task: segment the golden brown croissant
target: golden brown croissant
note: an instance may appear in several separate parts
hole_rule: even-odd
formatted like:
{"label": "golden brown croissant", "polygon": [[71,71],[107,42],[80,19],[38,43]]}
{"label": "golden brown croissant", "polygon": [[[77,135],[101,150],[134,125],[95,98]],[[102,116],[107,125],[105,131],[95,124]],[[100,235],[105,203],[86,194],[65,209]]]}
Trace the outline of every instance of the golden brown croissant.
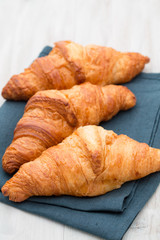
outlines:
{"label": "golden brown croissant", "polygon": [[160,150],[149,147],[147,144],[138,142],[124,135],[119,135],[119,136],[112,131],[107,131],[101,127],[93,126],[79,127],[72,135],[66,138],[63,142],[44,151],[41,156],[34,161],[22,165],[19,170],[2,188],[2,192],[5,196],[9,196],[9,199],[16,202],[20,202],[32,196],[70,195],[77,196],[95,196],[100,195],[117,188],[127,181],[138,179],[156,171],[160,171]]}
{"label": "golden brown croissant", "polygon": [[7,99],[18,100],[27,100],[39,90],[54,89],[66,89],[70,88],[74,85],[82,83],[86,81],[103,86],[109,84],[115,84],[124,83],[129,81],[143,70],[145,64],[149,62],[149,58],[145,57],[138,53],[122,53],[110,48],[93,45],[89,45],[85,47],[70,41],[62,41],[55,43],[55,47],[54,47],[48,56],[39,58],[34,61],[29,68],[25,69],[23,73],[13,76],[2,90],[2,96]]}
{"label": "golden brown croissant", "polygon": [[15,130],[13,142],[11,144],[7,149],[2,160],[4,170],[9,173],[13,172],[17,169],[24,163],[35,159],[46,149],[61,142],[66,137],[70,135],[77,127],[92,124],[98,125],[102,120],[109,120],[121,110],[126,110],[132,107],[136,104],[136,99],[133,93],[127,88],[123,86],[110,85],[108,86],[102,87],[88,83],[84,83],[76,86],[68,90],[47,90],[36,93],[28,102],[25,109],[25,113],[18,123]]}

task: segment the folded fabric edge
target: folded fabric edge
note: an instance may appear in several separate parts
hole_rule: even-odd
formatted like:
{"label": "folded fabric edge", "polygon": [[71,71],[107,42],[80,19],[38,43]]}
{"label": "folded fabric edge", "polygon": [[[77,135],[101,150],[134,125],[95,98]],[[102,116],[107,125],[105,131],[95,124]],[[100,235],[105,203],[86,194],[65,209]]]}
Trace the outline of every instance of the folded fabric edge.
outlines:
{"label": "folded fabric edge", "polygon": [[133,187],[132,187],[130,192],[125,196],[123,202],[122,200],[121,206],[117,209],[118,208],[114,209],[110,208],[111,209],[86,209],[76,208],[73,206],[65,206],[65,204],[59,205],[61,204],[55,204],[55,203],[53,204],[48,202],[38,201],[38,199],[32,199],[32,198],[27,200],[27,201],[32,202],[45,204],[57,206],[66,208],[79,211],[86,212],[93,212],[97,213],[96,212],[100,213],[100,212],[104,213],[105,212],[118,213],[122,213],[128,206],[130,202],[134,196],[134,194],[138,185],[138,181],[139,180],[135,181]]}
{"label": "folded fabric edge", "polygon": [[134,196],[139,183],[139,180],[136,180],[132,189],[129,195],[125,197],[122,205],[122,210],[120,212],[122,213],[129,205],[132,200],[132,199]]}

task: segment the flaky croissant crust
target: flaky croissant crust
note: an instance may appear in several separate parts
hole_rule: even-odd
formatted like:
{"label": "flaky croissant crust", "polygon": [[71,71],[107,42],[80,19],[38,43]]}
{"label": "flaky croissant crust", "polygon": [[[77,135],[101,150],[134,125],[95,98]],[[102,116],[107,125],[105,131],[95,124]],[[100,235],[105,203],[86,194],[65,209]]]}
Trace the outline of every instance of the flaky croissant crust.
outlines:
{"label": "flaky croissant crust", "polygon": [[84,83],[67,90],[47,90],[36,93],[27,103],[23,117],[20,120],[15,128],[13,141],[9,147],[7,148],[2,160],[3,167],[6,172],[11,173],[20,167],[24,163],[33,160],[42,154],[42,152],[48,148],[59,143],[73,132],[77,127],[92,124],[98,125],[102,121],[106,121],[110,119],[121,110],[126,110],[132,107],[136,104],[136,99],[134,95],[130,90],[123,86],[110,85],[108,86],[102,87],[88,83]]}
{"label": "flaky croissant crust", "polygon": [[13,76],[2,90],[2,96],[7,99],[18,100],[27,100],[38,91],[49,89],[67,89],[73,86],[87,81],[91,83],[101,85],[125,83],[129,81],[143,70],[145,64],[149,62],[149,58],[145,57],[138,53],[122,53],[110,48],[94,45],[88,45],[84,47],[76,43],[69,41],[61,41],[56,43],[49,55],[44,57],[38,58],[22,73]]}
{"label": "flaky croissant crust", "polygon": [[112,131],[108,131],[99,126],[85,126],[77,129],[72,135],[68,137],[61,143],[44,151],[41,156],[34,161],[22,165],[19,170],[2,188],[2,192],[5,196],[9,196],[9,199],[16,202],[20,202],[32,196],[70,195],[77,196],[95,196],[100,195],[117,188],[127,181],[138,179],[156,171],[160,171],[160,150],[149,147],[147,144],[138,142],[124,135],[118,135]]}

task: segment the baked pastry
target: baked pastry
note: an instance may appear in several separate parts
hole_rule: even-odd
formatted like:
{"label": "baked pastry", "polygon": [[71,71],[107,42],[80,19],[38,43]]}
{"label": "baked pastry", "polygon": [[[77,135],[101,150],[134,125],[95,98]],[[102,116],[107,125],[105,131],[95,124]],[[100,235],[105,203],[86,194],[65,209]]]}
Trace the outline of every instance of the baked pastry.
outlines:
{"label": "baked pastry", "polygon": [[68,90],[49,90],[37,92],[28,102],[25,108],[25,111],[23,116],[18,123],[15,129],[13,142],[11,144],[7,149],[2,160],[3,167],[6,172],[11,173],[18,169],[23,163],[33,160],[42,154],[42,152],[48,148],[59,143],[73,132],[77,127],[92,124],[96,125],[100,122],[109,120],[121,110],[126,110],[133,107],[136,103],[136,99],[133,93],[127,88],[123,86],[110,85],[108,86],[102,87],[88,83],[83,83],[85,84],[78,85]]}
{"label": "baked pastry", "polygon": [[87,81],[93,84],[101,85],[125,83],[129,81],[143,70],[145,64],[149,62],[149,58],[145,57],[138,53],[122,53],[110,48],[93,45],[89,45],[85,47],[70,41],[61,41],[56,43],[49,55],[44,57],[38,58],[22,73],[13,76],[2,90],[2,96],[7,99],[16,100],[27,100],[38,91],[50,89],[68,89],[73,86]]}
{"label": "baked pastry", "polygon": [[86,196],[90,197],[100,195],[117,188],[120,188],[122,184],[128,181],[141,178],[149,174],[160,170],[160,150],[149,147],[147,144],[138,142],[125,135],[117,135],[112,131],[108,131],[100,127],[92,125],[78,128],[73,134],[66,138],[63,142],[44,151],[40,157],[33,161],[22,165],[17,173],[8,181],[4,185],[1,190],[4,196],[9,196],[9,199],[16,202],[20,202],[32,196],[70,195],[81,197]]}

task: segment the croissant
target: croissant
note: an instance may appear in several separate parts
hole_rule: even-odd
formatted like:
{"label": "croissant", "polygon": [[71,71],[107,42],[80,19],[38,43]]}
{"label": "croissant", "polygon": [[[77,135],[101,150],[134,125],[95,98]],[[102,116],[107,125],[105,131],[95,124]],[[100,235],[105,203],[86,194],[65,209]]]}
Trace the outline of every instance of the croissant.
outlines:
{"label": "croissant", "polygon": [[61,41],[56,43],[49,55],[44,57],[38,58],[22,73],[13,76],[2,90],[2,96],[7,99],[18,100],[27,100],[38,91],[50,89],[68,89],[75,85],[88,81],[93,84],[101,85],[125,83],[129,81],[143,70],[145,64],[149,62],[149,58],[145,57],[138,53],[122,53],[110,48],[93,45],[89,45],[85,47],[70,41]]}
{"label": "croissant", "polygon": [[149,147],[147,144],[138,142],[124,135],[118,135],[112,131],[108,131],[100,127],[92,125],[78,128],[73,134],[66,138],[63,142],[44,151],[40,157],[33,161],[22,165],[17,173],[8,181],[4,185],[1,190],[4,196],[9,196],[9,199],[16,202],[20,202],[32,196],[70,195],[81,197],[86,196],[90,197],[104,194],[114,189],[120,188],[122,184],[128,181],[141,178],[149,174],[160,170],[160,150]]}
{"label": "croissant", "polygon": [[123,86],[110,85],[103,87],[91,84],[92,83],[83,83],[83,84],[75,86],[71,89],[58,91],[59,90],[51,90],[41,91],[35,94],[28,102],[25,108],[25,111],[23,116],[18,123],[15,129],[13,142],[11,144],[7,149],[2,160],[3,167],[6,172],[11,173],[17,169],[24,163],[33,160],[41,155],[42,152],[48,148],[59,143],[73,132],[77,127],[91,124],[98,125],[101,121],[110,119],[121,110],[126,110],[132,107],[136,104],[136,99],[133,93],[127,88]]}

